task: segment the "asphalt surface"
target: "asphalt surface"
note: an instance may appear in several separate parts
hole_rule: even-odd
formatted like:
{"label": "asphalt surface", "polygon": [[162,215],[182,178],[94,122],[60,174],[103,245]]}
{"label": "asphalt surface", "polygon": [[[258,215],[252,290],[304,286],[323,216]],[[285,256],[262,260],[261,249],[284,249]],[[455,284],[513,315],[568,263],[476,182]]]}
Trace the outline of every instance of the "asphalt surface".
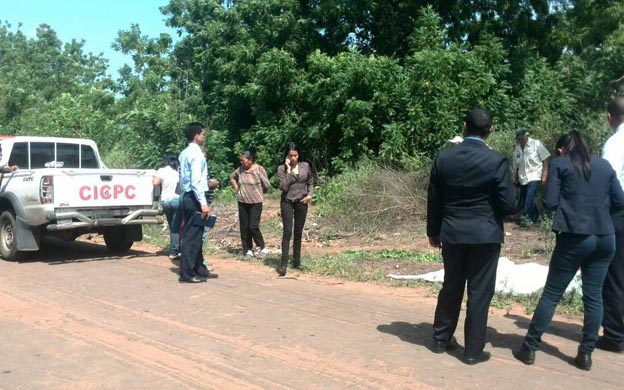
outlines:
{"label": "asphalt surface", "polygon": [[[429,349],[435,300],[426,290],[383,287],[290,273],[288,278],[277,278],[272,270],[262,265],[208,257],[219,277],[200,284],[179,284],[176,264],[148,249],[132,251],[130,256],[114,257],[101,245],[88,243],[52,244],[23,262],[0,261],[0,389],[387,389],[621,389],[624,378],[624,355],[595,351],[593,369],[585,373],[570,363],[576,351],[581,325],[558,317],[545,337],[534,366],[526,366],[514,359],[511,350],[520,345],[530,318],[527,314],[493,312],[490,317],[489,341],[485,348],[493,354],[489,362],[469,367],[460,361],[462,351],[435,355]],[[464,340],[460,325],[457,336],[462,345]]]}

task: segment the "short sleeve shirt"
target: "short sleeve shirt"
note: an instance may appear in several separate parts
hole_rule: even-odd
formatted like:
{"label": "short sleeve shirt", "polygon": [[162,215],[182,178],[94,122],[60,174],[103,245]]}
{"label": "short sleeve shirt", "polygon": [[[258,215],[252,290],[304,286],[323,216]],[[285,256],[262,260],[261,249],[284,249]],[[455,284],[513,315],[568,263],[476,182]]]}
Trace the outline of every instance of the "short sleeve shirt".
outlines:
{"label": "short sleeve shirt", "polygon": [[521,185],[525,185],[533,181],[541,181],[543,165],[543,161],[550,157],[550,154],[542,142],[536,139],[529,138],[524,148],[524,149],[517,145],[514,152],[514,169],[517,169],[519,181]]}
{"label": "short sleeve shirt", "polygon": [[161,180],[162,191],[161,198],[162,201],[166,201],[172,199],[177,198],[176,190],[179,180],[179,176],[178,172],[169,166],[161,168],[157,170],[155,176],[160,178]]}

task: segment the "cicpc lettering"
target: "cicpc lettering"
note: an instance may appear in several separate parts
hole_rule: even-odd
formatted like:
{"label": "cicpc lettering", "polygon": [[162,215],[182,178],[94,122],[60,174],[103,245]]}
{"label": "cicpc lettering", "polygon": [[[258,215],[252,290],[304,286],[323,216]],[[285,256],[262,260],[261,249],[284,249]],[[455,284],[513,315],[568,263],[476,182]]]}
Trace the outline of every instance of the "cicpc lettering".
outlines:
{"label": "cicpc lettering", "polygon": [[115,199],[134,199],[136,195],[136,188],[132,185],[123,186],[123,185],[95,185],[91,186],[82,186],[79,190],[79,198],[86,201],[91,200],[96,200],[100,199],[104,200]]}

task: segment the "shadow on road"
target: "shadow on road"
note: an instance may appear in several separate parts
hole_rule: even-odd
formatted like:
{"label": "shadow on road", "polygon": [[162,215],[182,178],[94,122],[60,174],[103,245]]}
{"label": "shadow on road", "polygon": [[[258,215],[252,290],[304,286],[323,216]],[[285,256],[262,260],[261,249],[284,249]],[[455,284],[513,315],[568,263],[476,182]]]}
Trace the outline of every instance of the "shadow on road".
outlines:
{"label": "shadow on road", "polygon": [[[430,349],[432,344],[432,323],[426,323],[413,324],[406,322],[393,322],[389,324],[383,324],[376,327],[378,331],[396,336],[403,341],[421,346]],[[520,347],[524,339],[524,332],[530,323],[530,319],[515,315],[508,315],[505,317],[513,320],[521,332],[510,333],[506,333],[488,325],[488,334],[487,338],[493,347],[505,349],[512,351]],[[551,331],[550,333],[567,338],[573,341],[578,341],[579,325],[567,323],[559,321],[553,321],[553,327],[559,328],[556,333]],[[542,342],[540,349],[540,353],[544,353],[560,359],[569,364],[574,364],[572,356],[568,356],[562,352],[556,347],[546,342]],[[463,353],[463,348],[460,344],[460,348],[452,351],[447,351],[449,355],[453,356],[461,360]],[[572,337],[575,333],[576,337]]]}
{"label": "shadow on road", "polygon": [[24,253],[23,258],[19,260],[19,263],[41,262],[51,265],[58,265],[72,263],[94,261],[116,260],[140,257],[147,257],[159,254],[150,252],[139,249],[132,249],[126,252],[118,253],[110,251],[103,243],[80,241],[67,242],[51,237],[47,237],[42,240],[40,251],[29,253]]}
{"label": "shadow on road", "polygon": [[403,341],[427,347],[431,346],[432,336],[432,323],[427,323],[413,324],[406,322],[402,322],[393,322],[389,324],[383,324],[376,327],[378,331],[396,336]]}
{"label": "shadow on road", "polygon": [[[576,323],[553,320],[546,332],[546,333],[571,340],[576,342],[580,341],[582,330],[582,325]],[[507,314],[504,318],[512,319],[517,327],[527,331],[530,324],[531,318],[512,314]]]}

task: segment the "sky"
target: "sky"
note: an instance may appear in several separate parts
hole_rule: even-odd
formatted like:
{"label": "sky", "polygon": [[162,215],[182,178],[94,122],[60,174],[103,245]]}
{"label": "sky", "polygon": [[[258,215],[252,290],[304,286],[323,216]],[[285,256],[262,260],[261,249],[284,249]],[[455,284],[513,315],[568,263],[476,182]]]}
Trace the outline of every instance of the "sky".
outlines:
{"label": "sky", "polygon": [[159,8],[169,3],[169,0],[0,0],[0,20],[2,24],[6,21],[11,24],[10,31],[17,31],[18,23],[23,25],[18,29],[28,37],[34,38],[37,27],[41,24],[48,24],[56,32],[59,39],[64,43],[69,42],[73,39],[84,40],[83,52],[101,55],[109,60],[108,73],[114,77],[118,75],[117,70],[122,67],[124,63],[132,64],[131,58],[115,51],[111,46],[120,30],[130,30],[131,24],[135,23],[139,25],[142,34],[154,38],[163,32],[169,33],[175,40],[176,35],[175,30],[169,28],[164,24],[165,16],[160,12]]}

